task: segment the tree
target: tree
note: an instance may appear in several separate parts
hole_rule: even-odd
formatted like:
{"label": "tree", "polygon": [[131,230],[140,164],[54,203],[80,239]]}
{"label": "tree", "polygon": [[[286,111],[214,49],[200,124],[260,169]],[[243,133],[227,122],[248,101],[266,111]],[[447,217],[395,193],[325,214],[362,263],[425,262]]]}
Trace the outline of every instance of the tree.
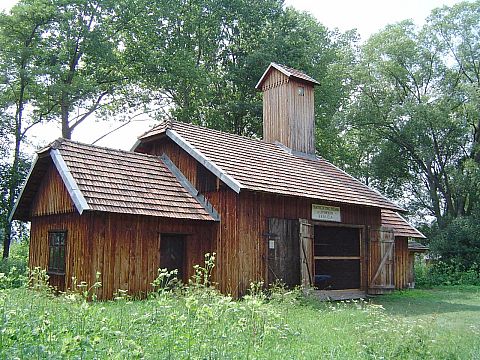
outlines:
{"label": "tree", "polygon": [[[264,27],[282,11],[281,1],[221,1],[192,0],[184,2],[159,1],[150,3],[147,11],[148,16],[137,18],[135,26],[129,35],[137,41],[127,51],[136,71],[144,79],[143,86],[152,90],[153,100],[169,104],[169,115],[181,121],[192,122],[232,132],[251,135],[258,133],[258,124],[252,126],[252,118],[258,119],[258,96],[255,91],[253,82],[258,72],[251,73],[253,63],[250,50],[256,48],[261,49],[259,44],[267,32]],[[249,93],[242,92],[246,81],[249,86]],[[252,107],[252,98],[256,99]]]}
{"label": "tree", "polygon": [[480,164],[480,18],[478,14],[480,10],[480,1],[463,2],[450,7],[445,7],[434,10],[428,20],[427,28],[437,50],[443,54],[448,61],[453,63],[450,75],[449,86],[450,95],[455,96],[459,104],[458,111],[472,128],[472,134],[470,152],[468,156]]}
{"label": "tree", "polygon": [[144,10],[142,1],[84,0],[52,0],[56,15],[44,31],[41,45],[44,82],[48,87],[48,96],[45,103],[54,105],[55,114],[59,117],[62,129],[62,137],[70,139],[75,128],[89,118],[114,115],[120,112],[133,113],[133,109],[140,104],[135,91],[131,91],[135,84],[128,70],[128,65],[123,56],[125,48],[125,35],[133,18],[140,16]]}
{"label": "tree", "polygon": [[419,31],[409,20],[398,24],[389,26],[383,31],[371,37],[362,49],[362,58],[358,71],[359,91],[349,110],[352,125],[359,129],[377,134],[377,145],[372,163],[371,171],[375,174],[377,185],[386,190],[395,189],[396,193],[389,191],[391,195],[403,196],[407,193],[410,198],[409,204],[415,208],[428,209],[429,213],[435,217],[441,227],[445,224],[445,218],[461,215],[470,210],[464,199],[472,194],[463,193],[458,186],[458,169],[463,166],[465,153],[471,146],[469,139],[469,129],[465,126],[464,117],[457,110],[459,106],[458,99],[450,93],[448,89],[458,92],[445,59],[433,42],[427,29]]}
{"label": "tree", "polygon": [[[353,54],[351,47],[354,35],[346,35],[330,32],[310,15],[290,8],[283,9],[283,2],[278,0],[260,1],[219,1],[193,0],[166,4],[162,1],[150,3],[146,17],[138,18],[130,34],[136,41],[127,51],[136,71],[144,79],[143,85],[151,90],[155,100],[169,104],[168,115],[182,121],[191,122],[233,133],[256,137],[262,137],[262,102],[260,93],[255,90],[255,85],[268,65],[272,61],[299,68],[325,81],[319,89],[316,103],[319,122],[323,125],[329,122],[345,95],[347,83],[341,79]],[[325,126],[321,126],[323,135],[327,133]],[[334,89],[338,85],[340,90]],[[336,142],[322,142],[332,144]]]}
{"label": "tree", "polygon": [[32,1],[28,3],[21,3],[12,9],[11,15],[0,14],[0,66],[1,88],[0,107],[2,138],[6,140],[1,149],[5,156],[1,159],[11,159],[10,163],[2,160],[2,202],[1,225],[4,231],[3,238],[3,258],[8,257],[12,233],[12,223],[8,217],[14,206],[14,202],[26,172],[26,163],[23,157],[21,148],[27,133],[34,125],[43,121],[51,109],[40,109],[36,104],[43,96],[43,87],[35,64],[38,59],[39,51],[38,45],[41,41],[41,33],[44,28],[53,18],[53,9],[48,3],[41,1]]}
{"label": "tree", "polygon": [[141,91],[130,91],[135,85],[134,79],[129,78],[128,65],[123,59],[125,33],[128,29],[130,21],[143,11],[140,1],[76,0],[23,0],[12,8],[10,15],[0,14],[0,61],[1,81],[0,110],[2,125],[8,141],[7,158],[12,160],[1,164],[4,169],[2,180],[2,227],[4,231],[4,257],[8,256],[13,224],[8,220],[8,214],[12,211],[16,197],[26,171],[26,163],[22,157],[22,146],[30,129],[41,122],[60,119],[63,137],[71,138],[73,130],[81,123],[93,116],[111,115],[122,112],[128,117],[141,103]]}

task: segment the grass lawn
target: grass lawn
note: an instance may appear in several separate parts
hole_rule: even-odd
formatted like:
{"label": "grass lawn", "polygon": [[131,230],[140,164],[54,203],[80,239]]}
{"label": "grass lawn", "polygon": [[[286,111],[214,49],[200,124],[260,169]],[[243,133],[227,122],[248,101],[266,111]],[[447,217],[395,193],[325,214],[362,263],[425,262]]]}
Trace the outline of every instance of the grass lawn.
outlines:
{"label": "grass lawn", "polygon": [[430,341],[442,344],[442,357],[447,358],[480,359],[480,287],[470,286],[459,286],[457,287],[443,287],[427,290],[417,289],[410,291],[398,292],[388,296],[378,298],[373,302],[382,304],[387,314],[392,316],[401,318],[411,322],[420,321],[425,322]]}
{"label": "grass lawn", "polygon": [[348,359],[480,359],[480,287],[446,287],[427,290],[411,290],[374,298],[368,302],[321,303],[313,299],[300,297],[294,293],[278,294],[268,302],[260,292],[239,302],[206,290],[190,289],[181,295],[163,294],[149,300],[131,301],[124,299],[108,302],[85,302],[76,295],[56,296],[24,289],[0,290],[0,359],[54,359],[58,358],[99,359]]}

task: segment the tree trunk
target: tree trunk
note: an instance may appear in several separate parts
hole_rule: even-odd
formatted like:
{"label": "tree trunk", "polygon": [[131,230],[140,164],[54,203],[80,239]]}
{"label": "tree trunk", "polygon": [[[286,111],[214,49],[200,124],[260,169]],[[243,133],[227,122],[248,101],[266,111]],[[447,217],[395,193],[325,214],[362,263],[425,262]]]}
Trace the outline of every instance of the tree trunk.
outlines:
{"label": "tree trunk", "polygon": [[[23,107],[25,88],[23,81],[22,83],[19,96],[19,104],[17,109],[15,131],[15,138],[14,159],[10,170],[7,205],[7,213],[10,215],[14,207],[16,194],[19,183],[19,175],[20,153],[22,125],[23,111]],[[9,254],[12,235],[12,221],[7,220],[3,242],[3,259],[8,258]]]}
{"label": "tree trunk", "polygon": [[432,165],[429,161],[425,165],[425,173],[428,186],[428,189],[433,210],[438,223],[439,227],[442,228],[444,224],[443,217],[438,189],[438,179],[435,178],[435,175],[432,170]]}
{"label": "tree trunk", "polygon": [[472,153],[473,151],[472,158],[477,162],[475,163],[480,164],[480,118],[477,123],[476,129],[474,133],[473,142],[473,147]]}
{"label": "tree trunk", "polygon": [[8,221],[6,226],[5,231],[3,242],[3,259],[5,259],[9,257],[9,255],[11,240],[12,226],[12,222]]}
{"label": "tree trunk", "polygon": [[61,117],[62,133],[62,137],[66,139],[71,139],[72,133],[72,129],[70,128],[69,121],[69,106],[67,101],[66,100],[66,94],[62,94],[62,102],[60,106],[61,108]]}

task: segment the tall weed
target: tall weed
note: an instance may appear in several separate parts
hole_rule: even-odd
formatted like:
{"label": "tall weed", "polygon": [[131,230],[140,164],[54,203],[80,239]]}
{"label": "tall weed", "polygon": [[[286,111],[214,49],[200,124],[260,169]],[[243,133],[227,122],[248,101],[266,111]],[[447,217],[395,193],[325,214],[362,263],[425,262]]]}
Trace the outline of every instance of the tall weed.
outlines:
{"label": "tall weed", "polygon": [[27,268],[29,244],[27,240],[22,240],[21,242],[12,242],[9,258],[0,260],[0,289],[13,288],[17,288],[25,286],[27,284],[28,276],[28,266]]}

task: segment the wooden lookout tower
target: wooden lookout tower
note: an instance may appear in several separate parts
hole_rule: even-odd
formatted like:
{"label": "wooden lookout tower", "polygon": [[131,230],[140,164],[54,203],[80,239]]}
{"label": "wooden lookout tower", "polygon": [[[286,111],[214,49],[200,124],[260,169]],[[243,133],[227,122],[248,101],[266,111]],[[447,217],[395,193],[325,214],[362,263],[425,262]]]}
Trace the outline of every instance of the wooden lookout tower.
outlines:
{"label": "wooden lookout tower", "polygon": [[264,140],[268,142],[279,142],[294,151],[310,154],[315,154],[314,96],[314,86],[319,84],[319,82],[299,71],[276,63],[271,63],[255,87],[263,92],[263,128]]}

